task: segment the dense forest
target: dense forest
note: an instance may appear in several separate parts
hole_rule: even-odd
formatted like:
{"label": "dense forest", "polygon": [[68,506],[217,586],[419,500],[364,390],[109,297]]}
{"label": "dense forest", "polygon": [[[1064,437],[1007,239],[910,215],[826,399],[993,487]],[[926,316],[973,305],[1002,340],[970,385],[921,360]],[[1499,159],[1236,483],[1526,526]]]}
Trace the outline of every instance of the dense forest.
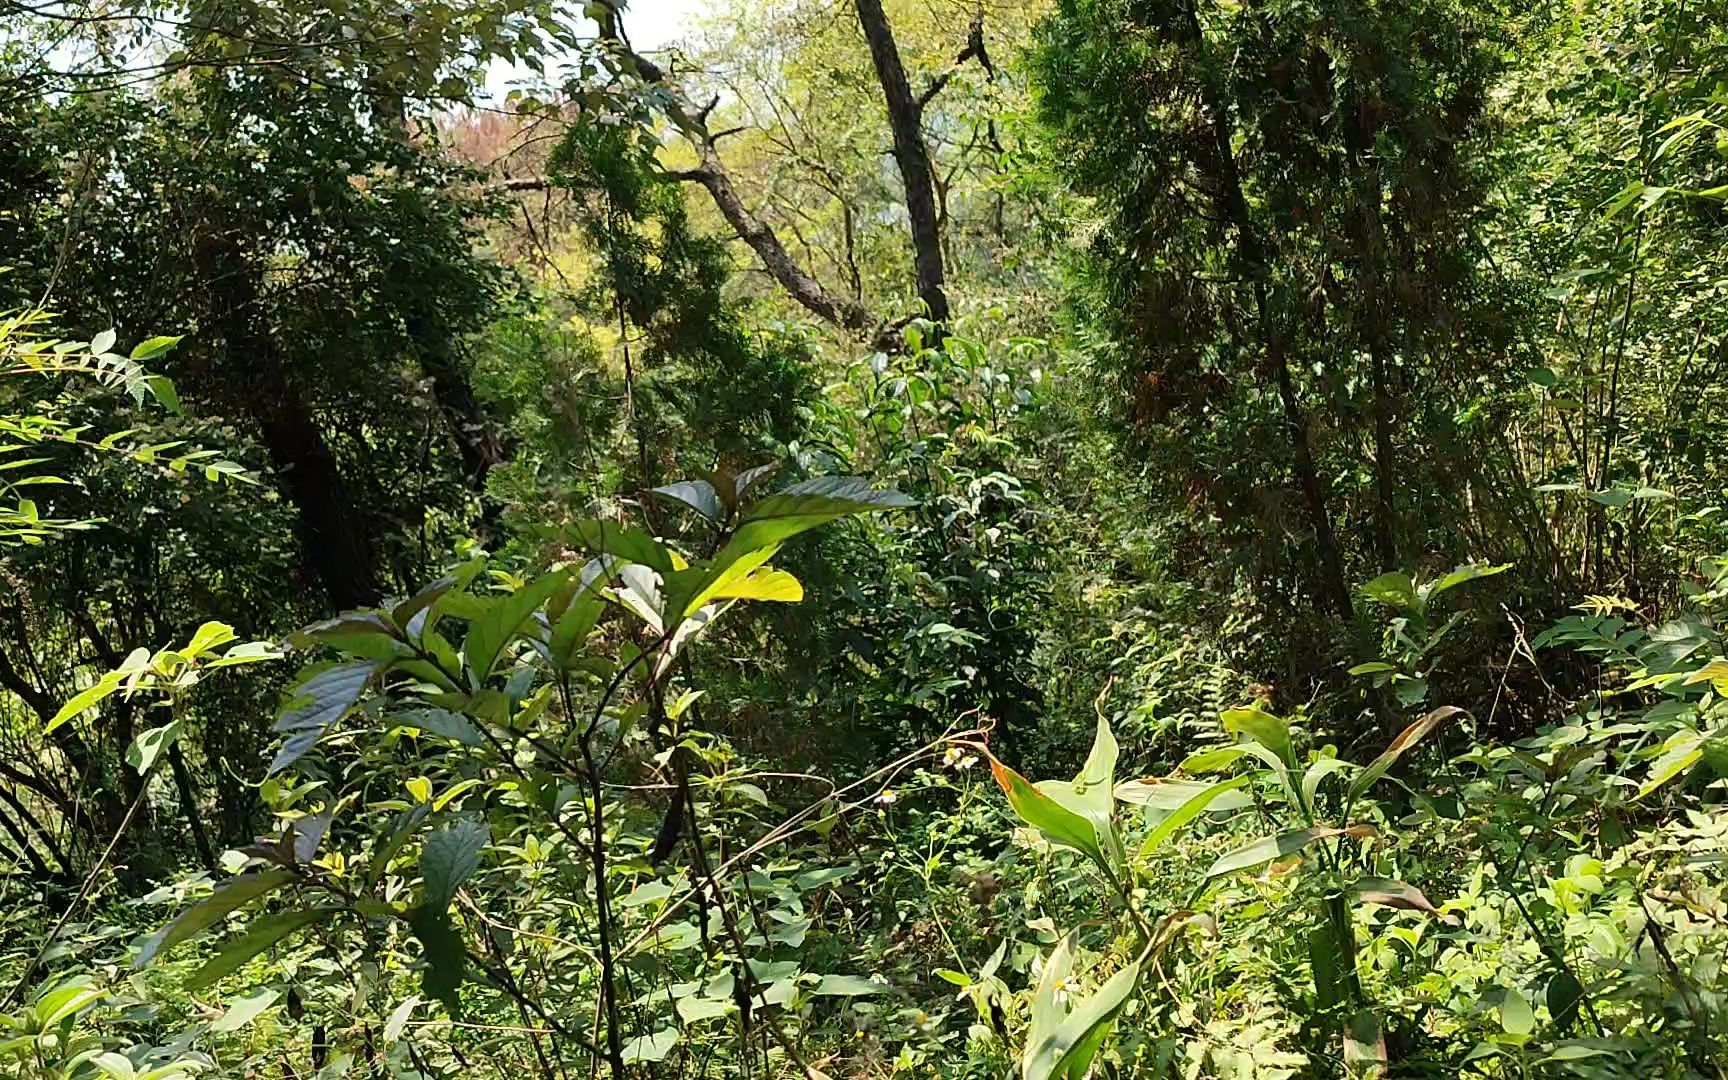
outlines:
{"label": "dense forest", "polygon": [[30,1080],[745,1080],[1427,1077],[1728,1078],[1728,0],[705,0],[681,17],[641,0],[0,0],[0,1075]]}

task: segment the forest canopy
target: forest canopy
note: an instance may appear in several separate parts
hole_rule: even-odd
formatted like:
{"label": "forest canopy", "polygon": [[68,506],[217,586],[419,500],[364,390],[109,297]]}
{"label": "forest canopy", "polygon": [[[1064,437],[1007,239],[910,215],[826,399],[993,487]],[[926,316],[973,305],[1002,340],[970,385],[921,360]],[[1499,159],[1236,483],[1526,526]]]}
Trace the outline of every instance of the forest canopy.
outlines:
{"label": "forest canopy", "polygon": [[1728,177],[1728,7],[1720,0],[1254,0],[586,0],[0,0],[0,1075],[30,1080],[1153,1078],[1722,1077],[1728,1053]]}

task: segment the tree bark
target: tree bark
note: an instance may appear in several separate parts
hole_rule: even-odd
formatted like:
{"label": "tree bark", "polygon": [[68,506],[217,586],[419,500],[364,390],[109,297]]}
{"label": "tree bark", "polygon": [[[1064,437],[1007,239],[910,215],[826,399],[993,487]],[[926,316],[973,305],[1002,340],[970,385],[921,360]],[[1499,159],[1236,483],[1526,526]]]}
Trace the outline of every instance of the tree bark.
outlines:
{"label": "tree bark", "polygon": [[799,304],[825,321],[863,337],[868,337],[876,332],[880,320],[860,303],[832,293],[798,264],[772,229],[745,205],[719,159],[712,142],[704,138],[695,146],[700,156],[698,167],[675,175],[679,178],[700,184],[710,195],[721,214],[743,242],[757,255],[772,278]]}
{"label": "tree bark", "polygon": [[167,754],[180,803],[188,824],[200,862],[206,869],[213,872],[217,869],[215,856],[203,822],[192,777],[180,745],[176,741],[168,749]]}
{"label": "tree bark", "polygon": [[950,316],[931,159],[922,133],[923,103],[911,90],[890,25],[879,0],[855,0],[855,8],[884,94],[893,138],[894,154],[903,183],[911,230],[918,295],[926,306],[929,317],[938,324],[946,324]]}
{"label": "tree bark", "polygon": [[18,846],[18,852],[3,852],[12,858],[21,858],[28,864],[31,875],[35,880],[44,881],[54,880],[56,876],[42,859],[18,824],[0,810],[0,828],[10,835]]}
{"label": "tree bark", "polygon": [[372,605],[383,593],[375,571],[371,538],[329,447],[309,408],[290,382],[283,357],[269,329],[256,322],[260,308],[254,271],[233,235],[212,222],[195,243],[195,257],[207,287],[212,322],[234,362],[246,364],[252,379],[245,403],[256,423],[285,493],[298,512],[302,559],[308,576],[320,583],[332,607],[343,610]]}
{"label": "tree bark", "polygon": [[[1298,398],[1288,360],[1283,329],[1273,308],[1267,278],[1265,250],[1248,208],[1233,147],[1229,114],[1211,84],[1202,84],[1202,102],[1211,131],[1218,168],[1218,197],[1224,215],[1236,232],[1239,256],[1252,280],[1257,322],[1267,364],[1278,390],[1287,433],[1291,443],[1294,469],[1306,504],[1321,573],[1320,590],[1322,601],[1346,624],[1355,617],[1324,490],[1313,457],[1307,417]],[[1204,51],[1204,37],[1194,7],[1187,7],[1187,30],[1194,48]]]}
{"label": "tree bark", "polygon": [[[54,841],[52,834],[21,800],[4,787],[0,787],[0,799],[10,808],[20,824],[14,825],[11,821],[6,822],[7,831],[13,835],[25,857],[31,862],[32,868],[49,880],[71,876],[72,868],[69,859]],[[26,827],[33,832],[42,848],[62,868],[59,874],[54,873],[42,863],[23,831]]]}

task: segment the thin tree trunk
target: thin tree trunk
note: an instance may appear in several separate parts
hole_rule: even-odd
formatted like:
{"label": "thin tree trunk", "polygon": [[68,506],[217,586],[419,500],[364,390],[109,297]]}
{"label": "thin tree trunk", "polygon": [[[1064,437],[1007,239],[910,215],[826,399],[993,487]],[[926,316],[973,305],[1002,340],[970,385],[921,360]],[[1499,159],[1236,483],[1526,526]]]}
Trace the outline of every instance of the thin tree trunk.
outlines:
{"label": "thin tree trunk", "polygon": [[212,872],[216,870],[216,860],[202,818],[192,777],[180,746],[177,742],[170,745],[167,754],[180,803],[190,829],[196,850],[202,865]]}
{"label": "thin tree trunk", "polygon": [[[1286,353],[1284,335],[1271,303],[1264,248],[1249,212],[1233,148],[1230,118],[1210,84],[1203,86],[1203,103],[1209,120],[1218,166],[1222,209],[1235,230],[1240,258],[1252,279],[1258,324],[1268,368],[1277,386],[1297,477],[1307,508],[1320,567],[1322,600],[1344,623],[1352,621],[1354,614],[1323,486],[1313,458],[1308,421],[1298,398]],[[1188,31],[1197,50],[1204,50],[1204,36],[1192,5],[1187,9]]]}
{"label": "thin tree trunk", "polygon": [[18,824],[13,821],[4,811],[0,811],[0,828],[10,835],[18,846],[18,852],[5,852],[15,858],[22,858],[28,865],[33,878],[40,881],[52,881],[57,877],[42,859]]}
{"label": "thin tree trunk", "polygon": [[698,183],[708,192],[721,214],[743,242],[760,258],[769,275],[799,304],[825,321],[866,338],[877,332],[879,325],[877,317],[857,301],[832,294],[798,264],[771,227],[747,208],[720,161],[712,142],[698,141],[696,145],[700,158],[697,168],[676,174],[676,178]]}
{"label": "thin tree trunk", "polygon": [[373,565],[372,539],[329,447],[310,410],[291,383],[281,353],[269,329],[254,322],[259,306],[254,272],[233,236],[214,223],[195,243],[195,255],[210,296],[212,321],[235,363],[246,363],[251,379],[246,400],[287,497],[298,511],[301,554],[308,575],[321,584],[330,603],[340,610],[374,604],[383,593]]}
{"label": "thin tree trunk", "polygon": [[896,162],[903,181],[913,244],[918,294],[927,307],[929,317],[940,325],[949,321],[949,306],[945,291],[945,275],[931,160],[922,132],[923,104],[911,89],[890,26],[880,0],[855,0],[855,10],[870,50],[887,105]]}

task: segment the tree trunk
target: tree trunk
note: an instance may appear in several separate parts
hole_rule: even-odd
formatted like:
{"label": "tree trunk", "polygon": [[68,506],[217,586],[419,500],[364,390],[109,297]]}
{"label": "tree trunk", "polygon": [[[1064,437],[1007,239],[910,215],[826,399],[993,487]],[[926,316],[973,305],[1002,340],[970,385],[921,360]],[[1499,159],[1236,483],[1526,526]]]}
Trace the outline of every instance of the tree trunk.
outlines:
{"label": "tree trunk", "polygon": [[216,860],[201,815],[191,774],[179,744],[175,742],[170,745],[167,754],[180,803],[188,824],[200,862],[208,870],[213,872],[217,869]]}
{"label": "tree trunk", "polygon": [[333,607],[343,610],[373,605],[383,593],[375,573],[371,539],[328,445],[309,408],[292,385],[276,342],[268,329],[256,322],[260,308],[254,271],[232,235],[213,223],[194,245],[198,267],[208,290],[211,320],[234,362],[246,364],[251,378],[246,404],[259,428],[285,494],[298,511],[302,559],[308,576],[319,583]]}
{"label": "tree trunk", "polygon": [[0,828],[10,835],[18,846],[18,852],[4,851],[9,857],[22,860],[27,863],[33,879],[44,882],[54,880],[56,876],[45,863],[29,841],[25,833],[4,811],[0,811]]}
{"label": "tree trunk", "polygon": [[[1208,116],[1217,162],[1218,196],[1224,215],[1236,232],[1239,256],[1253,284],[1257,321],[1268,368],[1278,390],[1287,433],[1291,442],[1294,469],[1306,504],[1321,574],[1320,589],[1322,601],[1345,623],[1353,621],[1354,613],[1325,494],[1312,453],[1308,421],[1297,394],[1286,353],[1284,333],[1273,306],[1268,284],[1265,251],[1248,209],[1233,148],[1231,124],[1228,112],[1210,83],[1202,88],[1202,102]],[[1204,51],[1204,36],[1193,6],[1187,8],[1188,30],[1194,49]]]}
{"label": "tree trunk", "polygon": [[[30,861],[33,871],[37,871],[50,880],[62,877],[70,877],[72,872],[70,860],[54,841],[53,836],[37,817],[8,789],[0,786],[0,801],[9,806],[18,823],[14,825],[10,820],[6,820],[6,828],[18,843],[23,854]],[[23,830],[26,827],[34,833],[40,846],[62,868],[59,874],[54,873],[41,862]]]}
{"label": "tree trunk", "polygon": [[892,32],[880,0],[855,0],[855,7],[885,98],[893,136],[894,154],[903,182],[911,228],[918,293],[928,310],[929,317],[938,324],[948,323],[949,313],[932,165],[922,133],[922,104],[911,90]]}

